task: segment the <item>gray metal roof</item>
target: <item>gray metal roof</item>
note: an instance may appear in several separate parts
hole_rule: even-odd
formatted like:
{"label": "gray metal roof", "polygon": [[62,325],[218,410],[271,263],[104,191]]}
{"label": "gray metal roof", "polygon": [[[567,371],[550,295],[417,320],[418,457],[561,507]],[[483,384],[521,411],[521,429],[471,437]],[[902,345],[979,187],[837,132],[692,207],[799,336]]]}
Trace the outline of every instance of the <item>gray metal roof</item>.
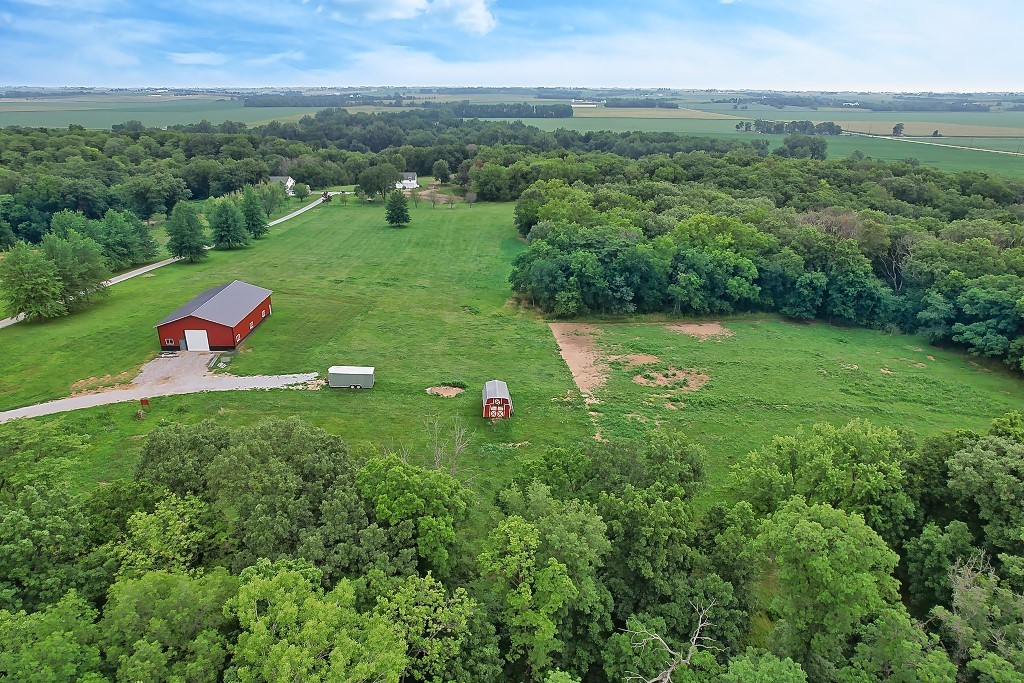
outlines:
{"label": "gray metal roof", "polygon": [[511,404],[511,400],[507,385],[505,382],[498,380],[492,380],[485,383],[483,394],[483,400],[486,400],[490,398],[503,398],[508,399]]}
{"label": "gray metal roof", "polygon": [[269,182],[280,182],[285,183],[292,178],[289,176],[269,176]]}
{"label": "gray metal roof", "polygon": [[413,172],[402,172],[402,180],[417,180],[417,173]]}
{"label": "gray metal roof", "polygon": [[158,326],[190,316],[231,327],[235,326],[263,301],[272,294],[272,291],[239,280],[235,280],[229,283],[204,291],[159,322]]}

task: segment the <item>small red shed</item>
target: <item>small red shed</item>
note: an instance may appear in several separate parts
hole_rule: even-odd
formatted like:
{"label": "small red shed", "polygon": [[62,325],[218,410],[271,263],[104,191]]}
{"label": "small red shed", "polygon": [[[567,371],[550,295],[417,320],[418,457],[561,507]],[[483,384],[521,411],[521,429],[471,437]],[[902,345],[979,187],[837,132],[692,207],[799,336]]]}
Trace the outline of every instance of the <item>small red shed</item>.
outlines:
{"label": "small red shed", "polygon": [[514,411],[507,384],[499,380],[492,380],[485,383],[482,398],[482,412],[484,418],[509,418],[513,415]]}
{"label": "small red shed", "polygon": [[271,291],[239,280],[231,282],[203,292],[166,317],[156,325],[162,350],[183,350],[202,351],[234,349],[245,337],[271,313]]}

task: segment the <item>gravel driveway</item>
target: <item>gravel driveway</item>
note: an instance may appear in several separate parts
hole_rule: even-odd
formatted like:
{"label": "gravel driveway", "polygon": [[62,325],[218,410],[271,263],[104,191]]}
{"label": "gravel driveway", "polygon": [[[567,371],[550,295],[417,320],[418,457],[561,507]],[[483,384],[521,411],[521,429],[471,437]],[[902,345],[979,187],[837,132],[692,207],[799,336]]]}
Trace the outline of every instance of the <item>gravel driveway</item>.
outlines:
{"label": "gravel driveway", "polygon": [[196,393],[208,391],[225,391],[282,388],[303,389],[312,388],[309,383],[317,378],[317,373],[282,375],[237,376],[211,373],[207,368],[217,353],[207,352],[177,352],[163,354],[143,366],[138,376],[129,384],[16,409],[0,412],[0,423],[23,417],[35,417],[102,405],[138,400],[142,398]]}

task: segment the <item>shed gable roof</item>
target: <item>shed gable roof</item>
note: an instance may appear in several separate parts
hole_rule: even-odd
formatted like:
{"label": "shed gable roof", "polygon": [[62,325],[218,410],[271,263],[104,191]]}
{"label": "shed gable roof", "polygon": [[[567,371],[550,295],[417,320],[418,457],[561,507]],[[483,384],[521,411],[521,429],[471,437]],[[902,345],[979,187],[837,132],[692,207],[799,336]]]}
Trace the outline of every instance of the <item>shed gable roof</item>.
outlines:
{"label": "shed gable roof", "polygon": [[510,396],[507,385],[505,382],[498,380],[492,380],[485,383],[483,394],[484,401],[491,398],[502,398],[510,400]]}
{"label": "shed gable roof", "polygon": [[190,316],[230,327],[234,327],[262,302],[271,295],[273,291],[237,280],[202,292],[159,322],[157,327]]}

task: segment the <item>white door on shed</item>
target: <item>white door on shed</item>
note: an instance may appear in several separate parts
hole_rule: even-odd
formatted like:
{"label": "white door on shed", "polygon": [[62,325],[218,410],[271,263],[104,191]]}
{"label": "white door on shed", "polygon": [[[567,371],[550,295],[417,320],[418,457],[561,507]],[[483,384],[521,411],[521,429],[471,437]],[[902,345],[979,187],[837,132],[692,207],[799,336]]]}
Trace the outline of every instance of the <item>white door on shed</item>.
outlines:
{"label": "white door on shed", "polygon": [[208,335],[206,330],[184,330],[187,348],[190,351],[210,351]]}

